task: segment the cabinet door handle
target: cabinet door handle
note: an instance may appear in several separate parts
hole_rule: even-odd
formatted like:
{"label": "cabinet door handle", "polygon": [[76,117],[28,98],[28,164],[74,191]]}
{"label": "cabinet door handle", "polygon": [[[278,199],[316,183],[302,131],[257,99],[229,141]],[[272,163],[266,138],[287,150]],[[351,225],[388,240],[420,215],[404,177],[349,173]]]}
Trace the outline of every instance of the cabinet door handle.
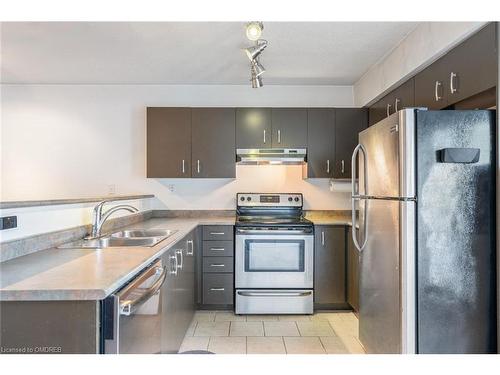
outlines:
{"label": "cabinet door handle", "polygon": [[280,145],[281,141],[281,131],[279,130],[277,132],[278,138],[278,142]]}
{"label": "cabinet door handle", "polygon": [[185,159],[182,159],[182,173],[185,174]]}
{"label": "cabinet door handle", "polygon": [[341,160],[341,173],[344,174],[345,172],[345,161],[343,160]]}
{"label": "cabinet door handle", "polygon": [[266,131],[264,128],[263,133],[263,142],[265,145],[266,141]]}
{"label": "cabinet door handle", "polygon": [[435,101],[437,102],[441,100],[442,98],[439,94],[439,88],[441,87],[442,83],[440,81],[436,81],[435,84]]}
{"label": "cabinet door handle", "polygon": [[225,267],[225,265],[223,264],[210,264],[210,267]]}
{"label": "cabinet door handle", "polygon": [[330,160],[327,160],[327,164],[326,171],[328,175],[330,172]]}
{"label": "cabinet door handle", "polygon": [[200,171],[200,161],[198,158],[197,163],[197,172],[199,175]]}
{"label": "cabinet door handle", "polygon": [[222,232],[210,232],[210,235],[223,235],[226,233]]}
{"label": "cabinet door handle", "polygon": [[389,117],[390,115],[390,109],[392,106],[391,104],[387,104],[386,109],[386,116]]}
{"label": "cabinet door handle", "polygon": [[177,263],[177,267],[182,270],[183,268],[183,254],[182,250],[177,250],[175,251],[176,257],[176,259],[178,254],[180,257],[180,263]]}
{"label": "cabinet door handle", "polygon": [[223,251],[226,249],[224,248],[210,248],[211,251]]}
{"label": "cabinet door handle", "polygon": [[396,98],[395,101],[395,112],[397,112],[399,110],[398,105],[399,104],[401,100],[398,98]]}
{"label": "cabinet door handle", "polygon": [[325,244],[325,234],[323,230],[321,233],[321,243],[323,247]]}
{"label": "cabinet door handle", "polygon": [[187,240],[187,247],[188,249],[191,248],[191,251],[187,251],[187,255],[191,255],[190,256],[194,255],[194,241],[192,240]]}
{"label": "cabinet door handle", "polygon": [[223,291],[226,289],[224,288],[210,288],[210,291]]}
{"label": "cabinet door handle", "polygon": [[174,265],[172,270],[170,270],[170,274],[175,275],[177,275],[178,271],[178,260],[177,256],[171,255],[169,256],[169,260],[174,262]]}
{"label": "cabinet door handle", "polygon": [[452,72],[450,74],[450,90],[451,94],[453,94],[457,92],[457,88],[455,86],[455,78],[459,77],[458,76],[456,73]]}

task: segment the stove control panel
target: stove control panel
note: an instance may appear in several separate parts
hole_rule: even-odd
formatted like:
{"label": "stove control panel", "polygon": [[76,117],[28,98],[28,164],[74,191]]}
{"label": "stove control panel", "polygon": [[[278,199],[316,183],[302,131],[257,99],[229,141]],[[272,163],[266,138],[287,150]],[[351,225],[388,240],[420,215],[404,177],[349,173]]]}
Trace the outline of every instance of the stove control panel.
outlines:
{"label": "stove control panel", "polygon": [[303,197],[301,193],[237,193],[237,206],[244,207],[264,207],[268,206],[277,207],[302,207],[303,203]]}

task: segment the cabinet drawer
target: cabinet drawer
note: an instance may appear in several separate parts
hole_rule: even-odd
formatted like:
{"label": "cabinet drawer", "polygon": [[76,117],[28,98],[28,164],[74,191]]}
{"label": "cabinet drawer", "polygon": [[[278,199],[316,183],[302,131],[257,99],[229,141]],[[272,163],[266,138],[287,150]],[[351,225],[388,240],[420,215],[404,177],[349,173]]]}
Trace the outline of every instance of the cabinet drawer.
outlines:
{"label": "cabinet drawer", "polygon": [[204,257],[203,260],[203,273],[232,273],[234,269],[233,264],[233,257]]}
{"label": "cabinet drawer", "polygon": [[233,241],[203,241],[203,256],[208,257],[232,257],[234,254],[234,245]]}
{"label": "cabinet drawer", "polygon": [[203,283],[203,304],[233,304],[234,285],[233,278],[233,274],[204,274]]}
{"label": "cabinet drawer", "polygon": [[209,240],[213,241],[218,240],[224,240],[226,241],[233,240],[233,226],[219,225],[209,225],[203,227],[203,240]]}

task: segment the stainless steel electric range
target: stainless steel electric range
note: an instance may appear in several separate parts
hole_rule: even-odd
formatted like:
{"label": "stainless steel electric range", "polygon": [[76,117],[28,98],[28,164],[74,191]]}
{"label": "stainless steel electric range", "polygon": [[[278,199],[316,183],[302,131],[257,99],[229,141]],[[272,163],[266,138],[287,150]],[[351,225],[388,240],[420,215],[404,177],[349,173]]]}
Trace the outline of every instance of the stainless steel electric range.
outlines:
{"label": "stainless steel electric range", "polygon": [[239,314],[313,314],[313,272],[314,258],[313,223],[303,217],[303,194],[289,194],[237,193],[237,213],[235,243],[235,285],[236,289],[235,312]]}

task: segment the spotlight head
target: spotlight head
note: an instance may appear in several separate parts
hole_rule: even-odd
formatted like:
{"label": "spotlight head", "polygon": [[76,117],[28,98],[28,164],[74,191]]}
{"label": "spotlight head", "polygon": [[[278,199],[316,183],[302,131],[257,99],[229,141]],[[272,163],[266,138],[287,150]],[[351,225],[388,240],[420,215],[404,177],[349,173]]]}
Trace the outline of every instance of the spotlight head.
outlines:
{"label": "spotlight head", "polygon": [[245,49],[244,50],[246,54],[250,61],[252,61],[256,59],[262,52],[267,46],[268,42],[265,40],[258,40],[255,46],[252,46]]}
{"label": "spotlight head", "polygon": [[249,22],[246,26],[246,35],[249,40],[254,41],[258,40],[262,34],[263,26],[262,22],[258,22],[254,21],[253,22]]}

